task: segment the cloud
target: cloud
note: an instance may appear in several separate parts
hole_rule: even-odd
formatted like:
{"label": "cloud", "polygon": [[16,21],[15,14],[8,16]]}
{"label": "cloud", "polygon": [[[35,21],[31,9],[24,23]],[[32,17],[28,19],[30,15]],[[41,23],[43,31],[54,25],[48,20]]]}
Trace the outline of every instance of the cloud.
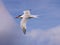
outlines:
{"label": "cloud", "polygon": [[58,26],[47,30],[42,30],[38,29],[40,30],[33,29],[35,30],[31,30],[31,32],[27,32],[27,34],[22,36],[24,37],[21,39],[24,39],[20,42],[25,43],[21,45],[60,45],[60,26]]}
{"label": "cloud", "polygon": [[[3,0],[0,0],[0,45],[14,45],[15,44],[16,45],[18,41],[17,40],[19,36],[20,34],[21,33],[17,31],[19,30],[19,29],[16,23],[15,22],[15,21],[11,15],[9,13],[5,7],[2,1]],[[19,33],[19,35],[17,34]],[[17,42],[16,43],[16,41],[17,41]]]}

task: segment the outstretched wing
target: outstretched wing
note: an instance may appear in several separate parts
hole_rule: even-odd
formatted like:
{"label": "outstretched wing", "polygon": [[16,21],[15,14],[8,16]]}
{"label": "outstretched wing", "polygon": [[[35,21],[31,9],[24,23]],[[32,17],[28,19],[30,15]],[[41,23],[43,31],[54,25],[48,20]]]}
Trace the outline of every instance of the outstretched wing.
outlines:
{"label": "outstretched wing", "polygon": [[38,15],[30,15],[29,19],[30,18],[38,18]]}
{"label": "outstretched wing", "polygon": [[23,18],[21,21],[20,25],[24,34],[26,34],[26,25],[27,19]]}

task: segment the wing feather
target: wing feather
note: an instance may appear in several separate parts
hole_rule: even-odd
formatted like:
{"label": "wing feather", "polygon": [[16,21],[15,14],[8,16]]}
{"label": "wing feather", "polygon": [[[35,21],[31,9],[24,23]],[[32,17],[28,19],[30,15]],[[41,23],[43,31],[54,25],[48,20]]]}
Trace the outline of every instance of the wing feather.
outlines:
{"label": "wing feather", "polygon": [[38,18],[38,15],[30,15],[29,19],[30,18]]}

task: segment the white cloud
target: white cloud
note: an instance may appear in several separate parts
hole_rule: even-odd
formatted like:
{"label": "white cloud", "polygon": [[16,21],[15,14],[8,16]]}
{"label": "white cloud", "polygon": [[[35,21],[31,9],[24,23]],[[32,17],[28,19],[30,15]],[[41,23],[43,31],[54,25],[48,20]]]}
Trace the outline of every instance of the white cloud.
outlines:
{"label": "white cloud", "polygon": [[36,30],[31,30],[31,32],[26,32],[28,33],[24,36],[22,37],[24,37],[22,41],[21,42],[25,43],[22,45],[60,45],[60,26],[59,26],[46,30],[39,30],[41,29],[38,30],[34,29]]}
{"label": "white cloud", "polygon": [[[18,28],[17,28],[17,24],[15,23],[15,21],[13,18],[9,13],[5,7],[1,0],[0,0],[0,45],[13,45],[14,42],[15,42],[15,45],[18,41],[17,41],[17,36],[18,36]],[[19,32],[19,35],[20,35],[20,32]],[[16,41],[17,41],[17,42]]]}

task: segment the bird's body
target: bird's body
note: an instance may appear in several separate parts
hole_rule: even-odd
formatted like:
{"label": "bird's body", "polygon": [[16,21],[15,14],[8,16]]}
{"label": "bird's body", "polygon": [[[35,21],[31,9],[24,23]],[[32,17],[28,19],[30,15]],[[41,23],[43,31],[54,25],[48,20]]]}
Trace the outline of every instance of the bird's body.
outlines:
{"label": "bird's body", "polygon": [[26,23],[28,19],[33,18],[37,18],[37,16],[31,15],[29,10],[26,10],[22,13],[25,13],[21,16],[17,16],[16,18],[22,18],[20,24],[20,26],[22,30],[24,33],[25,35],[26,33]]}

